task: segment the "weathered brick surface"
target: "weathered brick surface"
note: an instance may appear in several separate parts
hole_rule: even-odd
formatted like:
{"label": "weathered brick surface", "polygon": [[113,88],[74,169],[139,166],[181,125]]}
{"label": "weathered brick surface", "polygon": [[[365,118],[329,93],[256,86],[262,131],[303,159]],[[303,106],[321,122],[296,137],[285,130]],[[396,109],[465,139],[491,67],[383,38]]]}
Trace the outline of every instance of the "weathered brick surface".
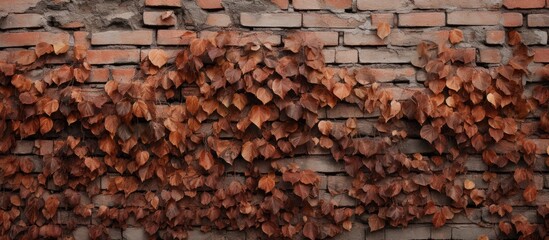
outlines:
{"label": "weathered brick surface", "polygon": [[506,12],[508,13],[503,13],[502,16],[503,26],[508,27],[519,27],[523,25],[523,16],[521,13],[511,12]]}
{"label": "weathered brick surface", "polygon": [[511,9],[522,9],[539,8],[543,8],[546,4],[545,0],[503,0],[503,4],[506,8]]}
{"label": "weathered brick surface", "polygon": [[153,31],[145,30],[139,30],[135,31],[108,31],[104,32],[92,33],[91,44],[94,45],[151,45],[153,41]]}
{"label": "weathered brick surface", "polygon": [[295,13],[282,13],[278,14],[264,13],[240,13],[240,22],[243,26],[250,27],[301,27],[301,14]]}
{"label": "weathered brick surface", "polygon": [[145,0],[145,5],[148,6],[152,6],[156,7],[160,6],[165,7],[181,7],[181,0]]}
{"label": "weathered brick surface", "polygon": [[366,23],[367,21],[366,16],[362,15],[350,14],[336,14],[338,15],[333,14],[315,13],[303,13],[303,27],[323,28],[356,28]]}
{"label": "weathered brick surface", "polygon": [[187,45],[191,42],[190,41],[191,38],[196,36],[196,33],[191,31],[183,30],[158,30],[157,35],[157,40],[156,40],[158,45]]}
{"label": "weathered brick surface", "polygon": [[140,53],[138,49],[128,49],[126,50],[92,50],[88,51],[87,55],[87,59],[90,64],[109,64],[130,63],[139,63],[140,59],[139,57]]}
{"label": "weathered brick surface", "polygon": [[231,25],[232,24],[230,16],[226,14],[215,13],[211,13],[207,15],[206,23],[207,25],[221,27],[227,27]]}
{"label": "weathered brick surface", "polygon": [[42,15],[36,14],[10,14],[0,22],[0,29],[4,29],[25,28],[34,28],[41,27],[45,21],[45,19]]}
{"label": "weathered brick surface", "polygon": [[20,0],[16,1],[0,1],[0,8],[2,12],[6,12],[10,13],[12,12],[17,13],[24,12],[28,9],[32,7],[34,7],[41,1],[39,0]]}
{"label": "weathered brick surface", "polygon": [[222,0],[196,0],[197,5],[203,9],[213,10],[214,9],[222,9],[223,7],[221,3],[222,3]]}
{"label": "weathered brick surface", "polygon": [[354,63],[358,62],[358,51],[355,49],[336,49],[335,62],[338,63]]}
{"label": "weathered brick surface", "polygon": [[427,27],[444,26],[446,23],[446,17],[445,13],[441,12],[422,12],[420,13],[409,13],[399,14],[398,20],[399,22],[399,26],[404,27]]}
{"label": "weathered brick surface", "polygon": [[359,49],[359,62],[362,63],[409,63],[415,54],[415,50],[401,49]]}
{"label": "weathered brick surface", "polygon": [[391,10],[407,8],[407,7],[412,6],[412,1],[408,0],[389,0],[385,1],[367,0],[357,0],[357,6],[359,10]]}
{"label": "weathered brick surface", "polygon": [[300,10],[318,10],[323,9],[340,10],[351,9],[353,0],[293,0],[292,3],[295,9]]}
{"label": "weathered brick surface", "polygon": [[505,31],[495,30],[491,30],[486,32],[486,43],[489,44],[502,44],[505,42],[505,38],[506,34]]}
{"label": "weathered brick surface", "polygon": [[447,24],[450,25],[496,25],[500,23],[501,17],[501,12],[495,11],[454,11],[447,14]]}
{"label": "weathered brick surface", "polygon": [[177,24],[177,20],[175,16],[173,14],[167,17],[165,16],[166,12],[154,11],[145,11],[143,14],[143,20],[145,25],[158,26],[174,26]]}
{"label": "weathered brick surface", "polygon": [[499,49],[481,49],[480,52],[480,62],[485,63],[499,63],[502,61],[502,57],[501,53]]}
{"label": "weathered brick surface", "polygon": [[502,4],[500,0],[462,0],[458,1],[448,0],[435,0],[437,1],[429,0],[415,0],[414,2],[416,7],[422,9],[474,9],[483,8],[492,9],[496,9],[500,8]]}
{"label": "weathered brick surface", "polygon": [[545,14],[529,14],[527,20],[529,28],[530,27],[548,27],[549,25],[549,15]]}
{"label": "weathered brick surface", "polygon": [[68,33],[38,32],[22,32],[10,33],[4,32],[6,33],[0,33],[0,47],[14,47],[33,46],[40,42],[56,43],[61,42],[68,43],[70,36]]}

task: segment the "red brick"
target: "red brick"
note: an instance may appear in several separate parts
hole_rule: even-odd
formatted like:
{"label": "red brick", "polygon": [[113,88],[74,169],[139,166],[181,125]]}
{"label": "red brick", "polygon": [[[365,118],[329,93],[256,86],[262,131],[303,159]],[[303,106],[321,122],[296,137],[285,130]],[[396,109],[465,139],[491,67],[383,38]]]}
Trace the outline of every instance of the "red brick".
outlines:
{"label": "red brick", "polygon": [[196,0],[197,5],[201,8],[204,9],[223,9],[223,7],[221,3],[223,1],[219,0]]}
{"label": "red brick", "polygon": [[415,69],[411,67],[399,68],[376,68],[364,67],[362,68],[358,68],[357,71],[358,72],[370,73],[366,75],[371,76],[374,81],[383,83],[388,82],[392,82],[396,80],[400,81],[404,80],[411,81],[415,80],[416,73]]}
{"label": "red brick", "polygon": [[170,7],[181,7],[181,0],[145,0],[145,6],[150,6],[157,7],[155,6]]}
{"label": "red brick", "polygon": [[399,26],[412,27],[424,27],[443,26],[446,24],[446,20],[445,13],[441,12],[419,12],[417,13],[409,13],[399,14],[399,18],[398,23]]}
{"label": "red brick", "polygon": [[19,140],[15,142],[15,146],[16,147],[12,148],[11,153],[16,154],[30,154],[33,152],[34,146],[34,141],[23,140]]}
{"label": "red brick", "polygon": [[276,5],[281,9],[285,10],[288,9],[289,5],[289,0],[271,0],[272,3]]}
{"label": "red brick", "polygon": [[353,33],[351,32],[345,32],[343,37],[344,45],[353,46],[380,46],[387,45],[388,41],[388,37],[384,40],[380,39],[375,32],[366,33],[364,32]]}
{"label": "red brick", "polygon": [[377,27],[379,23],[386,23],[390,25],[390,26],[394,26],[395,24],[395,18],[394,14],[390,13],[374,13],[371,15],[372,21],[372,25],[373,27]]}
{"label": "red brick", "polygon": [[407,31],[395,29],[388,37],[390,43],[394,46],[416,46],[423,41],[431,41],[437,43],[445,42],[448,41],[449,31],[445,30],[431,31]]}
{"label": "red brick", "polygon": [[91,64],[108,64],[129,63],[140,63],[140,56],[139,49],[132,49],[116,50],[106,49],[104,50],[89,50],[87,53],[87,61]]}
{"label": "red brick", "polygon": [[447,17],[447,21],[448,25],[496,25],[500,23],[501,17],[501,13],[496,11],[456,11],[448,13]]}
{"label": "red brick", "polygon": [[0,1],[0,8],[2,12],[12,13],[21,13],[32,7],[34,7],[42,0],[16,0],[12,1],[8,0],[4,0]]}
{"label": "red brick", "polygon": [[546,31],[539,30],[535,29],[528,29],[530,30],[525,30],[518,32],[521,34],[523,41],[524,44],[529,45],[545,45],[547,44],[548,36]]}
{"label": "red brick", "polygon": [[240,13],[240,21],[241,25],[248,27],[300,27],[302,21],[301,14],[297,13]]}
{"label": "red brick", "polygon": [[306,27],[332,28],[356,28],[362,25],[366,22],[366,17],[361,15],[353,14],[330,14],[308,13],[304,13],[303,16],[303,26]]}
{"label": "red brick", "polygon": [[[234,38],[232,36],[226,44],[230,46],[242,46],[248,43],[269,43],[276,46],[281,44],[281,36],[279,35],[268,32],[244,32],[234,31],[232,32],[227,32],[230,34],[234,34]],[[204,31],[200,33],[200,38],[208,38],[215,34],[219,34],[216,32]]]}
{"label": "red brick", "polygon": [[90,71],[90,76],[86,82],[93,83],[106,83],[109,79],[110,77],[110,73],[109,69],[105,68],[92,68],[91,73]]}
{"label": "red brick", "polygon": [[145,25],[154,26],[175,26],[177,22],[177,20],[175,16],[176,15],[172,13],[172,15],[167,18],[163,19],[162,20],[162,15],[166,13],[164,10],[163,12],[157,11],[147,11],[143,12],[143,21]]}
{"label": "red brick", "polygon": [[529,14],[528,17],[528,26],[531,27],[548,27],[549,25],[549,14]]}
{"label": "red brick", "polygon": [[196,37],[196,33],[191,31],[185,30],[158,30],[157,35],[157,44],[160,45],[187,45],[189,44],[191,39],[195,37]]}
{"label": "red brick", "polygon": [[334,63],[335,61],[335,49],[323,49],[324,61],[327,63]]}
{"label": "red brick", "polygon": [[501,44],[505,43],[505,31],[499,30],[488,30],[486,34],[486,43],[489,44]]}
{"label": "red brick", "polygon": [[0,47],[12,47],[33,46],[40,42],[54,43],[63,42],[69,44],[70,35],[67,33],[62,33],[40,32],[19,32],[17,33],[0,33]]}
{"label": "red brick", "polygon": [[549,63],[549,48],[535,48],[534,51],[535,53],[534,58],[534,62]]}
{"label": "red brick", "polygon": [[499,9],[501,6],[501,0],[414,0],[414,5],[415,3],[416,8],[423,9],[476,9],[480,8]]}
{"label": "red brick", "polygon": [[298,10],[320,10],[324,9],[337,10],[341,10],[350,9],[352,6],[352,0],[293,0],[292,4],[293,4],[294,8]]}
{"label": "red brick", "polygon": [[320,31],[317,31],[313,32],[302,32],[302,33],[313,36],[317,38],[323,42],[324,46],[337,46],[339,42],[339,36],[338,32]]}
{"label": "red brick", "polygon": [[43,23],[45,20],[42,15],[36,14],[10,14],[0,22],[0,29],[4,29],[25,28],[35,28],[43,26]]}
{"label": "red brick", "polygon": [[539,8],[543,8],[545,5],[545,0],[504,0],[503,3],[504,6],[509,9],[526,9]]}
{"label": "red brick", "polygon": [[111,68],[112,79],[118,81],[129,81],[133,79],[136,74],[136,69],[134,68],[113,68],[112,70]]}
{"label": "red brick", "polygon": [[227,27],[231,25],[232,24],[230,16],[226,14],[220,13],[209,13],[206,20],[206,25],[221,27]]}
{"label": "red brick", "polygon": [[74,37],[74,45],[77,46],[77,45],[87,47],[85,48],[89,48],[91,47],[91,43],[89,38],[89,33],[84,31],[76,31],[73,33]]}
{"label": "red brick", "polygon": [[410,6],[412,6],[412,4],[411,0],[357,0],[357,8],[360,10],[401,10]]}
{"label": "red brick", "polygon": [[354,63],[358,62],[358,51],[355,49],[336,49],[335,58],[335,62],[338,63]]}
{"label": "red brick", "polygon": [[92,33],[92,37],[91,41],[92,45],[151,45],[153,41],[153,31],[147,30],[137,30],[135,31],[109,31],[96,33]]}
{"label": "red brick", "polygon": [[501,53],[499,49],[481,49],[480,52],[480,62],[483,63],[501,63],[502,59],[502,57]]}
{"label": "red brick", "polygon": [[409,63],[412,58],[416,56],[416,51],[409,49],[397,49],[399,50],[391,49],[359,49],[359,62],[362,63]]}
{"label": "red brick", "polygon": [[521,13],[512,12],[502,13],[503,25],[505,27],[519,27],[523,25],[523,17]]}

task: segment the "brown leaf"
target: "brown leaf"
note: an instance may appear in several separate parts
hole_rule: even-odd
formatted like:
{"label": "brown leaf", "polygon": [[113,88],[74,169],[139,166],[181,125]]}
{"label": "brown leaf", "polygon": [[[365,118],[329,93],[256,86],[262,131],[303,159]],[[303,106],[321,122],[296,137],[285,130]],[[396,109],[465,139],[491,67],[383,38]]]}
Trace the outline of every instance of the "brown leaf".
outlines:
{"label": "brown leaf", "polygon": [[318,226],[314,223],[311,221],[310,221],[306,223],[305,224],[303,228],[303,235],[311,240],[318,239],[319,231]]}
{"label": "brown leaf", "polygon": [[335,96],[342,100],[347,97],[351,94],[352,87],[350,84],[346,83],[336,83],[334,86],[333,92]]}
{"label": "brown leaf", "polygon": [[368,218],[368,224],[370,228],[370,232],[373,232],[384,228],[385,226],[385,220],[382,219],[377,216],[377,215],[374,214],[369,217]]}
{"label": "brown leaf", "polygon": [[377,29],[377,35],[380,39],[384,39],[390,34],[391,30],[390,25],[388,23],[382,22],[378,24]]}
{"label": "brown leaf", "polygon": [[101,165],[100,161],[96,158],[90,157],[86,157],[84,160],[85,166],[92,172],[99,168]]}
{"label": "brown leaf", "polygon": [[153,49],[149,51],[148,56],[149,59],[153,65],[160,68],[161,67],[166,64],[168,60],[168,56],[164,50],[160,49]]}
{"label": "brown leaf", "polygon": [[256,92],[256,96],[263,104],[267,104],[268,103],[272,100],[273,96],[270,90],[269,90],[265,88],[259,87]]}
{"label": "brown leaf", "polygon": [[256,125],[260,130],[264,122],[270,119],[271,115],[271,111],[269,107],[267,106],[260,106],[256,105],[251,108],[250,113],[250,121]]}
{"label": "brown leaf", "polygon": [[185,102],[185,104],[187,111],[193,115],[196,115],[199,109],[199,101],[198,97],[194,96],[187,96]]}
{"label": "brown leaf", "polygon": [[421,137],[431,143],[437,139],[439,135],[439,133],[432,125],[428,124],[429,125],[425,125],[421,128],[420,135]]}
{"label": "brown leaf", "polygon": [[48,54],[54,51],[54,49],[52,45],[48,43],[42,42],[41,42],[37,44],[35,48],[35,53],[38,58],[46,54]]}
{"label": "brown leaf", "polygon": [[44,209],[43,207],[42,212],[45,218],[47,219],[51,219],[56,215],[58,207],[59,207],[60,201],[57,197],[53,196],[49,196],[45,202]]}
{"label": "brown leaf", "polygon": [[250,141],[243,143],[241,155],[247,161],[251,163],[259,154],[259,153],[256,146],[253,142]]}
{"label": "brown leaf", "polygon": [[146,164],[146,163],[149,159],[150,155],[148,151],[139,151],[136,155],[135,160],[136,158],[137,166],[140,167]]}
{"label": "brown leaf", "polygon": [[51,118],[41,116],[39,119],[40,127],[40,132],[41,134],[45,134],[49,132],[50,132],[53,127],[53,122]]}
{"label": "brown leaf", "polygon": [[55,54],[58,55],[65,53],[69,50],[69,45],[67,43],[63,42],[56,42],[58,43],[54,43],[53,46]]}
{"label": "brown leaf", "polygon": [[525,189],[523,193],[523,198],[524,198],[526,202],[531,203],[535,201],[537,197],[537,190],[535,185],[533,184],[529,184]]}
{"label": "brown leaf", "polygon": [[269,173],[269,174],[264,176],[260,179],[258,184],[258,188],[261,189],[267,193],[271,192],[274,189],[275,185],[275,181],[276,175],[275,177],[274,173]]}
{"label": "brown leaf", "polygon": [[504,221],[500,221],[498,225],[500,230],[506,235],[509,235],[511,232],[513,228],[511,224],[511,223]]}
{"label": "brown leaf", "polygon": [[316,173],[312,171],[307,169],[308,170],[304,170],[301,172],[301,176],[300,181],[304,184],[314,184],[320,182],[320,178],[319,177]]}
{"label": "brown leaf", "polygon": [[463,42],[463,32],[459,29],[452,29],[449,33],[449,39],[452,44],[456,44],[461,42],[462,40]]}
{"label": "brown leaf", "polygon": [[210,170],[213,166],[215,163],[213,156],[210,152],[204,149],[201,149],[199,153],[199,164],[206,170]]}

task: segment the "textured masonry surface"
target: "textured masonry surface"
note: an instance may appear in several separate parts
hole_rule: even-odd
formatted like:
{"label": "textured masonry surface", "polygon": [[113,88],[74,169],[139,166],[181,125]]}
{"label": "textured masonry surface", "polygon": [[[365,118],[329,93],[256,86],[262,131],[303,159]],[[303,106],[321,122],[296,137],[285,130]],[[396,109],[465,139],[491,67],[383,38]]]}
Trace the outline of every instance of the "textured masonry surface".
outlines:
{"label": "textured masonry surface", "polygon": [[[40,42],[65,42],[72,46],[80,44],[89,47],[88,60],[92,67],[89,88],[100,88],[110,79],[132,78],[135,68],[151,49],[161,48],[175,56],[178,46],[189,44],[188,36],[206,36],[216,31],[236,31],[241,38],[232,40],[231,45],[242,45],[248,42],[269,42],[276,46],[282,44],[282,36],[289,31],[302,31],[315,35],[323,41],[326,62],[335,67],[346,66],[375,69],[376,81],[391,89],[396,97],[406,99],[411,90],[422,91],[426,74],[411,64],[418,43],[427,40],[436,42],[448,38],[449,30],[457,28],[463,31],[464,41],[456,47],[475,51],[476,63],[482,66],[496,66],[507,61],[512,53],[506,43],[506,30],[514,29],[521,33],[524,41],[536,54],[530,70],[533,72],[549,62],[548,32],[549,28],[549,0],[251,0],[247,1],[227,0],[34,0],[0,0],[0,61],[10,62]],[[498,232],[492,228],[498,223],[485,207],[471,210],[470,216],[458,216],[438,230],[431,226],[429,218],[412,222],[408,228],[388,228],[371,233],[365,216],[356,219],[352,231],[339,235],[337,239],[475,239],[481,234],[496,240]],[[324,151],[314,155],[278,161],[295,162],[304,169],[309,169],[322,173],[321,190],[326,198],[330,198],[327,189],[349,189],[351,179],[340,175],[345,170]],[[356,107],[342,105],[321,113],[321,118],[332,119],[357,118],[360,133],[367,136],[373,135],[377,114],[365,114]],[[540,154],[535,164],[535,181],[539,192],[537,206],[549,202],[549,171],[544,161],[549,139],[532,135]],[[35,174],[42,169],[41,156],[46,155],[59,140],[51,139],[19,140],[11,153],[21,157],[29,156],[36,164]],[[257,231],[204,233],[194,229],[189,234],[189,239],[256,239],[261,235]],[[147,239],[145,231],[136,223],[129,222],[126,229],[110,228],[109,232],[111,239]],[[479,188],[488,187],[480,175],[489,168],[478,157],[468,162],[469,176]],[[543,222],[533,209],[519,199],[509,199],[509,203],[535,223]],[[401,147],[408,153],[434,151],[422,140],[409,140]],[[115,204],[117,196],[101,194],[91,199],[84,199],[96,207]],[[382,22],[387,23],[392,27],[391,34],[383,41],[376,36],[377,25]],[[80,222],[73,234],[76,239],[88,239],[87,222]],[[337,195],[340,206],[352,206],[355,201],[344,195]],[[531,118],[520,127],[536,129],[539,115]],[[63,55],[46,60],[48,64],[61,65],[68,59]],[[105,193],[110,179],[105,177],[95,182]],[[61,211],[58,216],[60,222],[75,217],[73,213]],[[526,90],[543,83],[535,79],[527,79]],[[29,77],[40,78],[48,69],[37,69]],[[514,169],[506,169],[497,174],[504,176],[511,175]],[[417,136],[419,131],[410,126],[409,134]],[[166,11],[173,11],[167,19],[161,19]],[[43,148],[34,148],[38,140]],[[442,195],[439,201],[446,201]]]}

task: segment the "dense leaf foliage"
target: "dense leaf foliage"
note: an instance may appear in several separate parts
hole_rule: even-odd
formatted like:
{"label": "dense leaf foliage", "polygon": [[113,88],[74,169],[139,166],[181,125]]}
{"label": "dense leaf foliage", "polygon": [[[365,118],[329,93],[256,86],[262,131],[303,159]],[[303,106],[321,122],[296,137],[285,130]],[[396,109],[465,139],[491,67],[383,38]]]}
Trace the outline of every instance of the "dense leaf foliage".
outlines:
{"label": "dense leaf foliage", "polygon": [[[231,46],[232,33],[220,33],[207,39],[195,39],[172,60],[164,50],[151,50],[141,64],[140,72],[132,79],[112,79],[99,89],[84,84],[89,79],[91,68],[86,60],[87,50],[80,46],[73,47],[74,63],[53,68],[41,80],[33,80],[25,74],[31,70],[42,68],[47,55],[66,53],[70,48],[58,44],[39,43],[34,54],[17,59],[18,64],[0,63],[0,153],[0,177],[3,189],[12,189],[0,201],[0,214],[3,218],[0,234],[4,239],[56,238],[66,235],[67,226],[62,227],[56,217],[61,209],[66,209],[85,219],[91,218],[90,238],[106,237],[108,226],[125,227],[129,219],[143,225],[147,233],[165,238],[185,239],[188,229],[198,225],[202,230],[259,228],[269,238],[305,236],[310,239],[331,237],[352,228],[352,218],[366,213],[371,232],[390,226],[406,226],[411,220],[431,216],[434,227],[440,227],[457,214],[473,206],[489,206],[490,211],[504,217],[498,226],[505,235],[516,231],[524,237],[545,236],[546,226],[531,225],[524,216],[516,214],[506,200],[518,194],[528,204],[536,201],[537,192],[533,177],[533,165],[536,160],[536,145],[520,127],[526,117],[538,109],[547,109],[548,89],[541,86],[533,90],[532,99],[524,96],[523,77],[527,74],[532,55],[514,32],[510,38],[515,50],[508,64],[490,69],[474,66],[472,53],[446,44],[422,43],[412,64],[427,71],[426,91],[415,91],[409,99],[399,101],[391,92],[373,80],[372,72],[326,66],[322,54],[322,44],[308,35],[292,34],[287,37],[282,48],[251,43],[243,47]],[[344,165],[345,172],[353,178],[352,185],[345,193],[357,200],[357,207],[338,207],[337,202],[320,196],[319,187],[321,180],[317,173],[294,164],[282,164],[275,159],[325,152]],[[343,121],[319,120],[320,113],[341,103],[354,104],[366,112],[380,114],[376,127],[379,137],[370,138],[359,136],[356,118]],[[503,168],[510,165],[518,165],[513,178],[498,178],[496,173],[486,171],[482,178],[489,183],[488,189],[477,189],[473,181],[457,177],[467,173],[466,164],[472,154],[480,154],[489,168]],[[36,147],[41,151],[40,170],[32,159],[9,154],[19,139],[46,139],[52,137],[63,138],[49,145],[36,141]],[[437,151],[435,155],[411,154],[400,149],[408,137],[410,124],[419,128],[418,135]],[[102,192],[97,183],[104,180],[115,203],[97,206],[84,199],[97,197]],[[463,38],[463,32],[451,31],[449,42],[458,44]],[[389,25],[379,24],[378,37],[385,38],[390,32]],[[548,132],[549,118],[546,110],[541,117],[540,128]],[[539,207],[539,214],[545,217],[549,214],[549,204]],[[52,193],[47,190],[52,183],[59,190]],[[441,203],[436,196],[441,196],[450,201]],[[77,224],[72,218],[68,230]],[[245,165],[237,165],[240,158]]]}

